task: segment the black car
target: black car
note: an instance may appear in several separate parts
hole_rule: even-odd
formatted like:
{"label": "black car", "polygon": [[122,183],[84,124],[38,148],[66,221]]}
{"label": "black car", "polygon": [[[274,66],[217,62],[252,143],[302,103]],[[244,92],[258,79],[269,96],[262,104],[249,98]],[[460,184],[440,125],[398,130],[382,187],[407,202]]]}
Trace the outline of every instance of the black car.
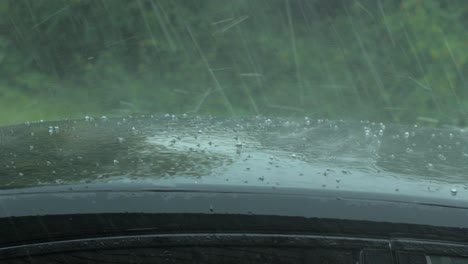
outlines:
{"label": "black car", "polygon": [[301,119],[272,119],[261,117],[242,119],[219,119],[204,117],[166,115],[119,118],[87,118],[80,120],[29,123],[1,128],[0,134],[0,263],[351,263],[445,263],[468,263],[468,191],[465,177],[468,166],[467,131],[452,128],[442,129],[402,126],[375,123]]}

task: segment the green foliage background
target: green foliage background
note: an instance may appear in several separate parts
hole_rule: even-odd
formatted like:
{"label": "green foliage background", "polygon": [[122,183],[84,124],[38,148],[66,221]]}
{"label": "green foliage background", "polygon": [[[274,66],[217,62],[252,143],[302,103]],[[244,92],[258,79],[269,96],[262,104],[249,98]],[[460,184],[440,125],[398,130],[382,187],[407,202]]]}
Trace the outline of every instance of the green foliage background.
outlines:
{"label": "green foliage background", "polygon": [[0,124],[5,124],[44,119],[74,118],[86,115],[124,115],[138,113],[188,113],[222,115],[264,115],[307,116],[319,118],[346,118],[398,122],[424,122],[465,126],[468,109],[468,1],[460,0],[205,0],[2,0],[0,4]]}

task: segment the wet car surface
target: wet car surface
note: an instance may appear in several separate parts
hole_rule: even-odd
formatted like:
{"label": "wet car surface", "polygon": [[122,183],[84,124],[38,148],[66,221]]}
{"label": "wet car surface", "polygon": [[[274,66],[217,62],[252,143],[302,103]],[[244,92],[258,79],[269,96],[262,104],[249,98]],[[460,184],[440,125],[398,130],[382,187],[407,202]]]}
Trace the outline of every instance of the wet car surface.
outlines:
{"label": "wet car surface", "polygon": [[[231,234],[246,234],[254,241],[259,233],[269,236],[270,242],[286,235],[285,241],[274,245],[296,245],[290,241],[330,248],[330,244],[363,250],[343,264],[358,259],[367,264],[362,256],[374,248],[382,251],[381,259],[392,250],[411,248],[414,239],[436,241],[441,254],[454,247],[446,243],[457,243],[459,250],[452,250],[449,255],[460,256],[467,254],[468,214],[468,194],[466,176],[468,165],[468,132],[458,128],[431,128],[374,123],[365,121],[349,122],[331,120],[254,118],[222,119],[203,117],[165,115],[118,118],[88,117],[81,120],[29,123],[2,128],[0,132],[0,161],[1,209],[3,257],[8,258],[28,252],[42,252],[37,243],[56,243],[48,248],[48,254],[57,254],[65,247],[74,247],[75,239],[122,239],[118,244],[128,246],[129,236],[176,234],[192,235],[201,233],[222,236],[216,238],[234,243],[238,238]],[[318,236],[325,236],[329,239],[348,238],[355,242],[324,243]],[[427,244],[412,247],[413,252],[423,252]],[[191,237],[191,245],[198,239]]]}

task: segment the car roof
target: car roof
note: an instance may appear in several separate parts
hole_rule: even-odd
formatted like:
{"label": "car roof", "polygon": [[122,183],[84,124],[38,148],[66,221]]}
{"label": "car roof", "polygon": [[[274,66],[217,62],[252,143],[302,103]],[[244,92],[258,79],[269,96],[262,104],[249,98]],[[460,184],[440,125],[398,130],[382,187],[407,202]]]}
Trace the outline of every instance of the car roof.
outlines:
{"label": "car roof", "polygon": [[121,118],[95,118],[87,117],[81,120],[29,123],[1,128],[0,133],[0,143],[1,147],[0,186],[4,189],[20,190],[26,187],[57,186],[82,184],[102,188],[106,186],[141,185],[151,188],[185,186],[192,188],[223,188],[239,190],[253,188],[258,191],[274,189],[328,192],[338,196],[351,193],[358,194],[365,198],[380,197],[397,201],[411,201],[415,199],[444,206],[465,207],[468,202],[468,192],[465,177],[468,166],[468,137],[465,130],[453,128],[442,129],[395,125],[363,121],[355,122],[303,119],[268,118],[264,117],[224,119],[220,118],[165,115]]}

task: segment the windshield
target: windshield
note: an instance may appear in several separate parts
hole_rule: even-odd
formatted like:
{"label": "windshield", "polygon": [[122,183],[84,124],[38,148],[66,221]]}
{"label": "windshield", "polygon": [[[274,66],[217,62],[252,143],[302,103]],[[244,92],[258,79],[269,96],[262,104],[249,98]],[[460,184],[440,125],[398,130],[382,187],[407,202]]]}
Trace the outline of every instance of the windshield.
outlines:
{"label": "windshield", "polygon": [[[69,183],[86,183],[111,179],[117,181],[141,181],[153,178],[175,180],[174,174],[197,181],[206,176],[218,183],[260,184],[329,187],[339,188],[349,179],[358,187],[393,192],[404,189],[406,185],[367,181],[381,174],[388,178],[408,178],[453,184],[454,194],[464,187],[468,160],[468,135],[465,129],[468,116],[468,1],[418,0],[397,1],[375,0],[337,1],[323,0],[205,0],[201,1],[111,0],[6,0],[0,2],[0,137],[0,184],[2,188]],[[334,176],[323,182],[317,181],[311,175]],[[285,180],[283,174],[294,175]]]}

